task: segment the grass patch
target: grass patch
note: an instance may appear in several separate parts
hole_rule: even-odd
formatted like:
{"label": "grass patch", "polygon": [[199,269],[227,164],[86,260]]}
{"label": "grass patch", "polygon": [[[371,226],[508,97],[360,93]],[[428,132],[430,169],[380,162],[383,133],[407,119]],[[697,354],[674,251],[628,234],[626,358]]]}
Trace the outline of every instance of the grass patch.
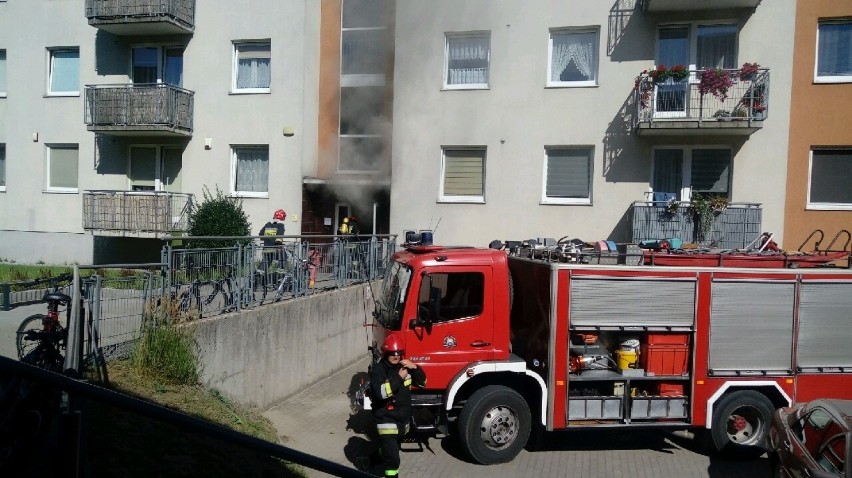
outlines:
{"label": "grass patch", "polygon": [[[224,477],[241,476],[264,477],[304,477],[301,467],[204,435],[183,430],[176,426],[97,403],[90,403],[85,428],[88,432],[85,462],[87,476],[183,476]],[[199,384],[198,363],[194,340],[189,333],[172,319],[167,305],[148,314],[148,326],[134,348],[130,359],[110,362],[107,369],[110,387],[123,393],[274,443],[279,441],[275,428],[255,409],[243,406],[229,399],[216,390],[208,389]]]}
{"label": "grass patch", "polygon": [[[85,475],[93,477],[121,476],[136,477],[166,476],[173,477],[230,477],[237,476],[298,478],[306,476],[300,467],[229,443],[184,430],[176,426],[90,401],[84,415],[88,417],[84,425],[86,440]],[[154,379],[149,374],[140,374],[130,360],[109,362],[110,388],[274,443],[279,443],[276,431],[271,424],[258,410],[240,405],[226,398],[218,392],[196,384],[188,385],[170,384]]]}

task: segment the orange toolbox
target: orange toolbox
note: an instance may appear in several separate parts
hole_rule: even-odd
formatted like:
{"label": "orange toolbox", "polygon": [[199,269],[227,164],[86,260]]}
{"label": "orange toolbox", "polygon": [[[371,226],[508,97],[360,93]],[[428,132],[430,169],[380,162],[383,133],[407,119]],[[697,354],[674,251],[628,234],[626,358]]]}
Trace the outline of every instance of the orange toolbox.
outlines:
{"label": "orange toolbox", "polygon": [[645,343],[652,345],[689,345],[689,334],[685,333],[647,333]]}
{"label": "orange toolbox", "polygon": [[661,382],[658,387],[658,391],[659,395],[664,396],[684,396],[684,383],[679,383]]}
{"label": "orange toolbox", "polygon": [[685,375],[688,371],[689,345],[662,345],[642,344],[639,359],[640,366],[648,373],[665,376],[665,375],[678,376]]}

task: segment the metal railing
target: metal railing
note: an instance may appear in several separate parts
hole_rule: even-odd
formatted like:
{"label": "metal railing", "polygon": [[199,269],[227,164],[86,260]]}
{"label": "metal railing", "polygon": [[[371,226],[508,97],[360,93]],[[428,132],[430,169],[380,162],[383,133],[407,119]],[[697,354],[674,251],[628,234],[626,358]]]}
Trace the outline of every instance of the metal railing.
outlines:
{"label": "metal railing", "polygon": [[174,85],[159,83],[155,84],[89,85],[85,87],[85,122],[90,130],[106,132],[113,131],[164,131],[186,135],[191,134],[193,127],[193,92]]}
{"label": "metal railing", "polygon": [[727,72],[730,85],[724,92],[720,91],[716,94],[707,90],[703,95],[701,79],[706,70],[690,70],[687,77],[677,81],[670,77],[663,81],[656,81],[646,73],[637,77],[635,84],[635,98],[636,113],[634,121],[634,128],[641,123],[688,121],[714,123],[731,121],[730,126],[746,126],[755,121],[762,121],[768,117],[770,76],[768,68],[761,68],[755,75],[748,75],[739,70],[713,70]]}
{"label": "metal railing", "polygon": [[91,190],[83,192],[83,229],[88,230],[119,231],[128,232],[145,232],[163,234],[186,231],[188,227],[188,213],[193,201],[193,194],[156,191],[134,191]]}
{"label": "metal railing", "polygon": [[688,202],[682,202],[676,210],[668,207],[668,203],[664,201],[637,201],[632,204],[631,211],[632,234],[631,242],[638,243],[642,241],[670,238],[679,238],[684,242],[693,242],[726,249],[744,248],[751,243],[761,234],[762,210],[759,203],[731,203],[722,211],[715,214],[707,232],[702,234],[696,223],[693,210]]}
{"label": "metal railing", "polygon": [[141,21],[150,22],[152,17],[161,17],[191,30],[194,26],[195,0],[86,0],[85,7],[85,16],[92,22],[118,18],[128,22]]}

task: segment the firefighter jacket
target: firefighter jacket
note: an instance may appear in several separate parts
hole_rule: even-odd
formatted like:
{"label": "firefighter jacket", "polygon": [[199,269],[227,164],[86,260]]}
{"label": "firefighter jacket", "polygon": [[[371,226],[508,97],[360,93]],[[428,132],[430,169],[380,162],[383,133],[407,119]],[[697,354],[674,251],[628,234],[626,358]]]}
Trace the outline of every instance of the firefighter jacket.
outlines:
{"label": "firefighter jacket", "polygon": [[400,378],[399,371],[402,365],[392,365],[387,360],[383,359],[372,366],[370,373],[370,389],[374,419],[378,422],[407,422],[410,418],[412,413],[411,402],[411,385],[422,388],[426,386],[426,374],[419,365],[415,370],[410,370],[406,379]]}

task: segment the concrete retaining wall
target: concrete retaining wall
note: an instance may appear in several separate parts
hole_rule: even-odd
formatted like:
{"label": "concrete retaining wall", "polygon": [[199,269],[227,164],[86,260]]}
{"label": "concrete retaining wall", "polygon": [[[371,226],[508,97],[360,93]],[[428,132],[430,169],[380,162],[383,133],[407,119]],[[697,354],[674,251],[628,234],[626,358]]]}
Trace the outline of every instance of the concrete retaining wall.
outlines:
{"label": "concrete retaining wall", "polygon": [[206,319],[192,325],[199,349],[202,379],[206,385],[241,403],[266,408],[366,356],[372,339],[372,329],[362,325],[369,322],[373,304],[367,283],[260,307],[252,310]]}

